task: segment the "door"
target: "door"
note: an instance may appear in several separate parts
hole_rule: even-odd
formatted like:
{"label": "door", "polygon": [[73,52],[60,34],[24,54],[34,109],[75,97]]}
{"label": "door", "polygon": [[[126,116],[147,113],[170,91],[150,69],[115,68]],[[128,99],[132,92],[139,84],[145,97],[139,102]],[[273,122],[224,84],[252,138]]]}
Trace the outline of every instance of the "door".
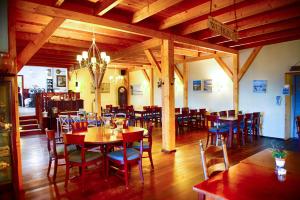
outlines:
{"label": "door", "polygon": [[120,107],[128,106],[127,105],[127,89],[124,87],[122,86],[118,88],[118,103]]}
{"label": "door", "polygon": [[300,75],[295,75],[294,78],[294,87],[293,104],[293,108],[292,112],[294,117],[292,118],[293,122],[293,133],[292,137],[297,137],[296,131],[297,131],[296,127],[296,123],[295,122],[296,116],[300,116]]}

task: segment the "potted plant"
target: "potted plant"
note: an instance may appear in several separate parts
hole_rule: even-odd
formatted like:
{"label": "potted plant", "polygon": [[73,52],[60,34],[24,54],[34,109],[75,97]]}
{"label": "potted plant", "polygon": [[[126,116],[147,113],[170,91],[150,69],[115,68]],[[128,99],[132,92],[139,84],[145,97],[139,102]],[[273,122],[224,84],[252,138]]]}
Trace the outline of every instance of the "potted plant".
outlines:
{"label": "potted plant", "polygon": [[284,149],[283,151],[283,147],[278,146],[274,146],[274,144],[272,150],[272,155],[275,159],[276,167],[279,168],[283,168],[285,164],[285,160],[287,155],[287,153]]}

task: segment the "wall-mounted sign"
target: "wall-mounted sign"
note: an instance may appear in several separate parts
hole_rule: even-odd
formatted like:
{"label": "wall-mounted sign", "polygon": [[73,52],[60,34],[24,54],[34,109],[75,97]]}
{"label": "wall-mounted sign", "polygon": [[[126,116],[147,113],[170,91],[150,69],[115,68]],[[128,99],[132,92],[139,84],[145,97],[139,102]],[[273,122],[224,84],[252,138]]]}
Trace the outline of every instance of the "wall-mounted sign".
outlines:
{"label": "wall-mounted sign", "polygon": [[288,85],[284,85],[283,89],[282,90],[282,94],[285,95],[289,95],[290,93],[290,86]]}
{"label": "wall-mounted sign", "polygon": [[215,32],[216,33],[222,35],[222,36],[232,40],[236,42],[237,42],[238,38],[238,33],[228,26],[220,22],[213,18],[214,17],[209,16],[208,19],[208,28]]}

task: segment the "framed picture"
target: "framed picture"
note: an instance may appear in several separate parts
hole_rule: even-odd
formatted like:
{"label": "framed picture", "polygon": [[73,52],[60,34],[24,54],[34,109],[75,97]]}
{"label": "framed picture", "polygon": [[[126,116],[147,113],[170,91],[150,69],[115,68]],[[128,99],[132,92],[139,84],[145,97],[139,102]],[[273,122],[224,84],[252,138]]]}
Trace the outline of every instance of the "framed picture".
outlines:
{"label": "framed picture", "polygon": [[212,79],[205,79],[207,80],[203,80],[203,84],[204,86],[203,90],[207,92],[212,92]]}
{"label": "framed picture", "polygon": [[100,92],[101,93],[110,93],[110,83],[101,83]]}
{"label": "framed picture", "polygon": [[57,82],[57,87],[66,87],[66,76],[62,75],[57,75],[57,80],[56,84]]}
{"label": "framed picture", "polygon": [[141,85],[139,84],[135,84],[137,85],[132,85],[130,86],[131,90],[131,95],[143,95],[143,91]]}
{"label": "framed picture", "polygon": [[200,91],[201,89],[201,80],[193,80],[193,91]]}
{"label": "framed picture", "polygon": [[256,93],[266,93],[267,85],[267,80],[253,80],[253,92]]}

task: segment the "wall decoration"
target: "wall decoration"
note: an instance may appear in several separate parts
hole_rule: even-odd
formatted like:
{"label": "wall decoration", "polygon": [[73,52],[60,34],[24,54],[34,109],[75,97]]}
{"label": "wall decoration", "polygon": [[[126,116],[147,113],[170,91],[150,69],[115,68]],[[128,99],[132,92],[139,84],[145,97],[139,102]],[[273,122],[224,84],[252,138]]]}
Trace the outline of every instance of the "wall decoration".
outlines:
{"label": "wall decoration", "polygon": [[141,84],[135,84],[137,85],[132,85],[130,86],[131,90],[131,95],[143,95],[143,92]]}
{"label": "wall decoration", "polygon": [[94,94],[95,92],[95,88],[93,84],[94,83],[90,83],[90,90],[91,94]]}
{"label": "wall decoration", "polygon": [[101,93],[110,93],[110,83],[101,83],[100,92]]}
{"label": "wall decoration", "polygon": [[253,80],[253,92],[256,93],[266,93],[267,85],[267,80]]}
{"label": "wall decoration", "polygon": [[284,85],[283,89],[282,90],[282,94],[285,95],[290,95],[290,86],[288,85]]}
{"label": "wall decoration", "polygon": [[207,80],[203,80],[203,84],[204,86],[203,90],[207,92],[212,92],[212,79],[205,79]]}
{"label": "wall decoration", "polygon": [[56,76],[57,78],[57,83],[56,81],[57,87],[66,87],[66,76],[62,75],[58,75]]}
{"label": "wall decoration", "polygon": [[201,80],[193,80],[193,91],[200,91],[201,89]]}
{"label": "wall decoration", "polygon": [[60,68],[59,70],[58,68],[56,71],[56,74],[60,74],[61,72]]}

